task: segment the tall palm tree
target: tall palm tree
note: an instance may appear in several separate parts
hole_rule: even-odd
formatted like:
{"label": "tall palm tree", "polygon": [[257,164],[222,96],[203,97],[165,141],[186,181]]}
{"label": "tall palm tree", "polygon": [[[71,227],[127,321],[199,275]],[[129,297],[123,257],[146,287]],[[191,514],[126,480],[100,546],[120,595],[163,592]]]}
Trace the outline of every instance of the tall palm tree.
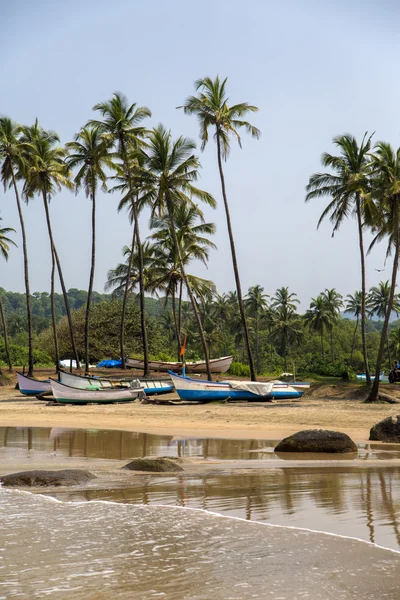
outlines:
{"label": "tall palm tree", "polygon": [[[134,186],[132,178],[132,170],[136,165],[136,161],[132,159],[132,150],[137,149],[142,145],[146,129],[139,124],[147,117],[151,116],[150,108],[137,106],[136,103],[130,104],[125,96],[120,93],[114,93],[111,100],[96,104],[92,109],[101,113],[103,120],[99,121],[91,120],[88,124],[100,127],[100,131],[104,134],[115,147],[120,158],[129,191],[134,228],[134,234],[132,244],[132,250],[136,239],[139,262],[139,280],[142,339],[144,358],[144,376],[149,376],[148,347],[145,313],[145,303],[143,277],[143,263],[142,248],[139,225],[139,211],[137,203],[138,190]],[[126,299],[124,299],[121,322],[120,339],[122,366],[126,369],[124,346],[124,323],[126,304]]]}
{"label": "tall palm tree", "polygon": [[331,325],[331,314],[328,309],[326,302],[322,295],[320,295],[316,298],[312,298],[309,309],[306,312],[304,316],[305,323],[309,326],[310,329],[320,334],[321,342],[321,352],[323,361],[325,360],[324,343],[324,330],[328,329]]}
{"label": "tall palm tree", "polygon": [[[384,282],[382,280],[378,285],[371,288],[367,300],[367,307],[369,314],[371,317],[375,316],[383,320],[388,309],[389,301],[391,294],[391,287],[389,281]],[[400,314],[400,299],[399,294],[394,294],[393,301],[392,312],[395,312],[397,315]],[[386,333],[386,340],[388,356],[388,369],[392,368],[388,330]]]}
{"label": "tall palm tree", "polygon": [[377,358],[375,377],[367,402],[373,402],[378,401],[379,379],[390,317],[395,303],[395,294],[400,252],[400,216],[399,212],[400,192],[400,148],[394,150],[388,143],[380,142],[375,147],[375,151],[371,158],[372,162],[372,180],[373,192],[378,208],[378,215],[382,215],[382,220],[377,219],[375,223],[375,232],[389,234],[388,246],[390,251],[393,247],[394,253],[390,289]]}
{"label": "tall palm tree", "polygon": [[265,311],[268,305],[267,301],[268,295],[263,293],[264,289],[261,285],[256,285],[249,288],[247,296],[245,298],[245,306],[250,317],[254,319],[255,323],[255,339],[256,361],[256,371],[258,375],[260,372],[260,363],[259,340],[259,333],[260,321],[263,311]]}
{"label": "tall palm tree", "polygon": [[[8,260],[9,246],[12,245],[16,246],[15,242],[6,235],[12,232],[16,231],[12,228],[0,228],[0,253],[6,261]],[[13,371],[9,348],[7,327],[4,313],[2,301],[0,295],[0,316],[3,330],[6,356],[9,369],[9,373]],[[2,219],[0,216],[0,222]]]}
{"label": "tall palm tree", "polygon": [[28,376],[33,376],[33,356],[32,315],[29,278],[28,257],[25,226],[17,183],[17,174],[20,169],[23,162],[24,146],[20,141],[21,127],[7,117],[0,117],[0,152],[1,178],[5,190],[12,186],[14,190],[21,229],[24,265],[24,275],[28,338]]}
{"label": "tall palm tree", "polygon": [[330,320],[329,327],[331,342],[331,354],[332,362],[334,362],[333,341],[333,327],[337,322],[340,315],[340,310],[343,305],[342,295],[334,289],[326,289],[321,295],[323,299],[326,304],[327,311],[330,316]]}
{"label": "tall palm tree", "polygon": [[234,136],[241,148],[241,141],[239,130],[243,128],[254,138],[259,139],[260,131],[243,118],[250,112],[258,111],[257,107],[244,103],[228,106],[228,98],[226,94],[226,86],[227,78],[221,81],[218,76],[213,81],[209,76],[195,81],[195,88],[199,95],[188,97],[183,107],[185,113],[197,115],[200,125],[200,137],[202,141],[201,149],[204,150],[208,140],[210,126],[215,129],[214,138],[217,145],[217,157],[229,237],[239,306],[252,380],[256,381],[256,376],[250,343],[243,300],[234,239],[223,169],[223,160],[227,160],[230,152],[230,136]]}
{"label": "tall palm tree", "polygon": [[272,337],[280,340],[281,348],[284,355],[285,365],[286,372],[288,368],[287,361],[287,356],[290,342],[292,337],[296,341],[300,341],[302,334],[302,328],[300,319],[296,312],[298,301],[296,293],[289,293],[289,287],[283,287],[276,290],[275,295],[271,298],[272,320]]}
{"label": "tall palm tree", "polygon": [[64,300],[69,327],[73,354],[77,365],[79,368],[79,360],[69,302],[60,260],[55,244],[50,220],[49,203],[55,192],[65,187],[71,191],[74,187],[70,178],[70,173],[65,161],[67,152],[63,147],[54,145],[60,140],[54,132],[47,132],[40,128],[37,122],[31,127],[24,127],[22,139],[27,145],[26,162],[23,173],[25,181],[23,189],[23,194],[27,202],[37,194],[42,196],[44,207],[47,227],[49,236],[52,261],[51,290],[52,315],[56,362],[56,369],[59,365],[54,295],[54,273],[56,265],[58,273]]}
{"label": "tall palm tree", "polygon": [[325,152],[321,160],[323,166],[331,168],[333,172],[317,173],[312,175],[306,188],[306,202],[312,199],[327,196],[332,199],[322,213],[318,223],[318,227],[327,215],[333,224],[332,236],[336,233],[343,221],[354,214],[357,220],[361,270],[361,291],[362,295],[361,326],[364,363],[367,384],[370,384],[370,373],[368,361],[366,335],[366,274],[363,229],[364,216],[369,210],[369,204],[368,200],[370,164],[371,136],[367,137],[367,132],[359,145],[355,137],[349,134],[336,137],[333,142],[340,152],[339,157]]}
{"label": "tall palm tree", "polygon": [[362,292],[357,289],[353,295],[349,294],[346,296],[345,313],[353,314],[356,318],[356,323],[353,334],[352,344],[350,358],[350,365],[352,362],[353,355],[355,344],[355,339],[358,327],[360,317],[362,309]]}
{"label": "tall palm tree", "polygon": [[76,193],[83,187],[87,197],[91,199],[92,203],[92,214],[91,218],[92,234],[91,264],[86,309],[84,338],[85,352],[85,371],[89,372],[89,332],[90,312],[94,279],[95,267],[96,241],[96,194],[99,182],[104,192],[107,190],[106,182],[107,178],[106,174],[104,170],[107,167],[111,168],[113,163],[109,154],[109,147],[110,143],[101,135],[99,127],[84,127],[75,137],[75,141],[68,143],[66,148],[71,152],[67,158],[67,163],[70,168],[79,168],[74,180]]}
{"label": "tall palm tree", "polygon": [[213,207],[216,205],[212,195],[198,188],[194,184],[198,178],[200,165],[198,159],[193,153],[196,146],[189,138],[180,137],[172,142],[171,132],[166,130],[161,124],[152,131],[148,138],[148,148],[140,152],[144,167],[138,166],[138,183],[143,189],[142,200],[149,203],[152,207],[152,213],[159,216],[163,215],[168,219],[171,226],[171,232],[185,286],[191,301],[197,324],[205,358],[208,377],[211,381],[211,375],[208,351],[203,328],[195,297],[185,268],[175,225],[175,214],[180,208],[182,204],[196,206],[194,199],[198,199]]}

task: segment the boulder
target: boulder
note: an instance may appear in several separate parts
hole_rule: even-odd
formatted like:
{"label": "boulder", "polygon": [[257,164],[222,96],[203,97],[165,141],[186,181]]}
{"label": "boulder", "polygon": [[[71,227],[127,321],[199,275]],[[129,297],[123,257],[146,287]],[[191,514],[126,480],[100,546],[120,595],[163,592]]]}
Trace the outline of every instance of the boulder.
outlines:
{"label": "boulder", "polygon": [[396,443],[400,443],[400,415],[396,415],[384,419],[373,426],[370,430],[370,434],[369,438],[370,440]]}
{"label": "boulder", "polygon": [[357,453],[357,447],[350,437],[344,433],[327,430],[303,430],[283,439],[275,448],[275,452],[294,452],[299,453],[304,452],[327,453]]}
{"label": "boulder", "polygon": [[183,469],[175,460],[168,458],[158,458],[139,458],[135,459],[123,467],[122,468],[136,471],[155,472],[174,472],[183,471]]}
{"label": "boulder", "polygon": [[62,470],[58,471],[36,470],[31,471],[25,471],[7,475],[0,477],[0,483],[5,486],[66,486],[82,484],[92,479],[96,478],[96,476],[89,472],[82,470]]}

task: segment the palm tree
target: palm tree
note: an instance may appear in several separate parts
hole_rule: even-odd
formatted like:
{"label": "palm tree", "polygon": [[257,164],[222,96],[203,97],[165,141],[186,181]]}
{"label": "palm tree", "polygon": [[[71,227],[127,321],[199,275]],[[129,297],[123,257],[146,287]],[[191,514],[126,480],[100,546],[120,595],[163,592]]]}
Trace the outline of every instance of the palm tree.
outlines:
{"label": "palm tree", "polygon": [[25,227],[19,193],[17,185],[17,174],[21,167],[23,160],[24,146],[20,140],[21,127],[7,117],[0,117],[0,152],[1,178],[5,190],[9,187],[13,186],[16,199],[18,213],[21,227],[24,264],[24,277],[27,319],[28,341],[28,376],[33,377],[33,358],[32,325],[32,316],[29,279],[28,258]]}
{"label": "palm tree", "polygon": [[71,153],[69,155],[67,159],[67,163],[70,168],[79,168],[74,180],[76,193],[77,193],[83,185],[87,197],[91,199],[92,203],[92,239],[91,264],[86,309],[84,339],[85,349],[85,371],[89,372],[89,330],[90,314],[95,268],[96,238],[96,192],[100,181],[103,191],[107,190],[106,182],[107,177],[104,171],[105,166],[111,168],[113,164],[109,154],[109,142],[101,135],[99,127],[84,127],[75,137],[75,141],[68,143],[67,147]]}
{"label": "palm tree", "polygon": [[[131,159],[131,151],[139,148],[146,133],[146,129],[139,125],[145,118],[151,116],[151,110],[146,107],[139,107],[134,103],[130,105],[126,97],[120,93],[114,93],[112,99],[94,106],[92,110],[99,111],[103,118],[102,121],[91,120],[88,125],[99,126],[101,131],[116,148],[119,155],[129,191],[134,229],[132,244],[132,250],[136,239],[139,262],[139,278],[142,339],[144,358],[144,377],[149,376],[148,347],[145,313],[145,305],[143,275],[143,259],[138,217],[139,213],[137,202],[138,191],[135,187],[132,180],[132,170],[136,165],[136,161]],[[120,343],[122,366],[126,369],[124,346],[124,325],[127,293],[123,305],[120,334]]]}
{"label": "palm tree", "polygon": [[37,122],[31,127],[24,127],[22,139],[27,144],[26,163],[23,173],[25,181],[23,189],[23,194],[26,200],[33,198],[35,194],[41,194],[43,201],[49,238],[52,261],[51,290],[52,315],[56,362],[56,367],[59,368],[59,363],[54,295],[54,273],[56,264],[62,290],[70,332],[72,349],[76,363],[79,369],[79,358],[75,339],[74,330],[68,297],[60,261],[53,237],[49,209],[49,203],[55,192],[61,190],[63,186],[69,189],[73,189],[69,170],[64,160],[67,153],[65,149],[54,144],[60,141],[58,137],[54,132],[47,132],[39,127]]}
{"label": "palm tree", "polygon": [[352,363],[352,359],[355,345],[355,339],[358,327],[359,319],[361,314],[362,308],[362,292],[357,289],[353,295],[348,294],[346,297],[345,313],[353,314],[356,318],[356,324],[354,329],[352,343],[350,359],[350,364]]}
{"label": "palm tree", "polygon": [[260,372],[260,363],[259,340],[259,335],[260,319],[263,312],[267,307],[267,301],[268,295],[264,294],[264,288],[259,285],[254,286],[249,288],[247,296],[245,298],[245,306],[251,318],[255,319],[255,339],[256,361],[256,371],[258,375]]}
{"label": "palm tree", "polygon": [[[367,300],[367,307],[370,317],[376,316],[381,319],[384,319],[388,309],[390,294],[391,296],[391,287],[389,281],[384,282],[382,280],[378,285],[371,288]],[[395,294],[393,300],[392,312],[395,312],[397,315],[400,314],[400,299],[399,294]],[[388,355],[388,359],[389,371],[391,368],[391,360],[389,340],[388,330],[386,333],[386,340]]]}
{"label": "palm tree", "polygon": [[289,293],[289,287],[278,288],[275,294],[271,299],[272,319],[271,329],[272,337],[280,340],[281,349],[284,355],[285,365],[286,372],[288,368],[287,363],[287,355],[291,338],[297,341],[301,340],[302,330],[300,318],[296,313],[297,304],[299,304],[296,293]]}
{"label": "palm tree", "polygon": [[214,138],[217,145],[217,157],[228,230],[240,313],[241,317],[252,380],[256,381],[256,375],[252,355],[242,294],[233,233],[227,196],[222,161],[228,158],[230,151],[230,135],[234,136],[241,148],[241,139],[238,131],[243,128],[254,138],[259,139],[261,132],[247,121],[243,120],[247,113],[259,111],[257,107],[244,103],[228,106],[228,98],[226,94],[226,86],[227,78],[221,81],[218,76],[213,80],[208,77],[195,81],[195,88],[199,95],[188,97],[183,108],[185,113],[197,115],[200,125],[200,137],[202,141],[201,147],[203,151],[208,141],[208,133],[209,127],[215,128]]}
{"label": "palm tree", "polygon": [[211,379],[208,351],[201,320],[196,301],[189,278],[187,277],[176,229],[175,228],[175,215],[183,204],[195,206],[193,197],[205,202],[210,206],[215,207],[215,201],[210,194],[194,186],[194,182],[198,179],[200,166],[198,158],[193,154],[196,145],[189,139],[181,136],[174,143],[171,138],[171,132],[160,125],[150,133],[148,140],[148,149],[141,151],[141,158],[139,164],[143,161],[144,167],[138,166],[138,182],[143,190],[141,199],[151,205],[153,215],[164,216],[168,219],[171,227],[171,233],[184,283],[192,304],[200,336],[206,363],[208,378]]}
{"label": "palm tree", "polygon": [[307,188],[306,202],[312,199],[327,196],[332,198],[319,219],[318,228],[325,217],[329,216],[330,220],[333,224],[333,236],[345,219],[352,215],[356,216],[358,227],[359,246],[361,265],[361,291],[362,295],[361,324],[362,340],[364,363],[367,384],[370,384],[370,373],[368,361],[366,335],[366,278],[363,227],[364,216],[368,209],[368,202],[370,163],[371,136],[367,137],[367,132],[359,145],[354,137],[349,134],[336,137],[333,141],[340,151],[340,156],[335,156],[325,152],[322,156],[322,165],[332,169],[334,173],[316,173],[311,176]]}
{"label": "palm tree", "polygon": [[343,305],[342,295],[334,289],[326,289],[321,295],[323,299],[326,304],[327,311],[330,316],[330,320],[329,327],[331,342],[331,352],[332,362],[334,362],[333,343],[333,327],[337,322],[340,315],[340,310]]}
{"label": "palm tree", "polygon": [[393,267],[390,288],[378,352],[375,377],[371,391],[366,401],[373,402],[378,400],[379,380],[390,316],[395,305],[395,293],[400,251],[400,216],[399,212],[400,190],[400,148],[394,150],[388,143],[380,142],[375,147],[375,152],[372,156],[372,182],[373,192],[381,219],[375,221],[374,232],[389,234],[388,250],[394,249]]}
{"label": "palm tree", "polygon": [[[5,260],[7,261],[8,259],[9,246],[12,245],[16,246],[15,242],[6,235],[12,232],[16,231],[12,228],[0,228],[0,252]],[[3,330],[5,347],[6,356],[9,368],[9,372],[13,372],[9,348],[7,328],[6,323],[1,296],[0,297],[0,316]],[[2,219],[0,216],[0,222]]]}
{"label": "palm tree", "polygon": [[332,316],[328,309],[327,303],[321,294],[316,298],[312,298],[309,309],[305,312],[304,319],[310,329],[320,334],[321,342],[321,352],[323,361],[325,360],[324,345],[323,337],[325,329],[329,329],[331,325],[331,320]]}

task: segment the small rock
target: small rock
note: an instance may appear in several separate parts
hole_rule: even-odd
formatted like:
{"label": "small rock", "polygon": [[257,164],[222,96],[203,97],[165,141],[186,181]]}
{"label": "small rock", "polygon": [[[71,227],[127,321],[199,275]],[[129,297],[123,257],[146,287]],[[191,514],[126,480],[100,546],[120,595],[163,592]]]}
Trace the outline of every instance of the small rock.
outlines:
{"label": "small rock", "polygon": [[303,430],[283,439],[276,447],[274,452],[304,452],[327,453],[356,453],[358,449],[356,445],[347,434],[328,430]]}
{"label": "small rock", "polygon": [[370,435],[369,439],[375,441],[389,442],[396,443],[400,443],[400,415],[390,417],[386,418],[374,425],[370,430]]}
{"label": "small rock", "polygon": [[97,477],[89,472],[82,470],[63,470],[57,471],[37,470],[33,470],[6,475],[0,478],[0,483],[5,486],[62,486],[79,485],[93,479]]}
{"label": "small rock", "polygon": [[183,469],[177,462],[172,459],[162,458],[139,458],[135,459],[123,467],[122,468],[136,471],[155,472],[172,472],[183,471]]}

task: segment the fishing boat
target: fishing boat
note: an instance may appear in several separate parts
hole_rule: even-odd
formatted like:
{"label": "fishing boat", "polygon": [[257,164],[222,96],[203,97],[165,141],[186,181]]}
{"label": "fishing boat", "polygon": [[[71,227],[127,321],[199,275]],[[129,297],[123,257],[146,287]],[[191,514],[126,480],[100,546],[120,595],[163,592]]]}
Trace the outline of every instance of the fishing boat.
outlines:
{"label": "fishing boat", "polygon": [[[149,368],[156,371],[167,372],[171,371],[178,372],[182,371],[184,364],[181,362],[155,361],[149,361]],[[211,359],[209,361],[211,373],[223,373],[229,370],[231,364],[234,356],[226,356],[221,358]],[[186,372],[193,373],[207,373],[205,361],[198,361],[196,362],[186,362],[185,364]],[[144,368],[144,361],[140,359],[128,358],[126,360],[126,366],[131,368],[142,369]]]}
{"label": "fishing boat", "polygon": [[282,383],[290,386],[296,389],[302,390],[304,391],[310,388],[311,385],[310,382],[287,381],[275,380],[275,383]]}
{"label": "fishing boat", "polygon": [[137,383],[135,387],[110,389],[81,389],[69,386],[50,378],[50,383],[53,395],[56,402],[67,404],[83,404],[94,403],[99,404],[122,403],[131,402],[140,396],[144,396],[144,391],[142,386]]}
{"label": "fishing boat", "polygon": [[103,389],[128,388],[132,386],[132,382],[140,381],[140,385],[144,390],[147,395],[153,395],[173,392],[174,388],[171,379],[157,378],[148,379],[144,378],[135,379],[129,378],[108,378],[89,376],[84,376],[68,373],[64,371],[59,371],[59,380],[66,385],[80,389]]}
{"label": "fishing boat", "polygon": [[203,380],[198,380],[184,376],[178,375],[170,371],[169,373],[179,396],[182,400],[187,400],[205,402],[216,400],[263,400],[270,401],[275,398],[286,399],[291,399],[300,398],[304,392],[296,390],[289,385],[284,383],[266,382],[229,381],[221,382],[211,382]]}
{"label": "fishing boat", "polygon": [[40,380],[25,375],[21,373],[17,372],[18,385],[19,389],[22,394],[30,396],[35,396],[47,392],[51,392],[51,386],[49,380]]}

